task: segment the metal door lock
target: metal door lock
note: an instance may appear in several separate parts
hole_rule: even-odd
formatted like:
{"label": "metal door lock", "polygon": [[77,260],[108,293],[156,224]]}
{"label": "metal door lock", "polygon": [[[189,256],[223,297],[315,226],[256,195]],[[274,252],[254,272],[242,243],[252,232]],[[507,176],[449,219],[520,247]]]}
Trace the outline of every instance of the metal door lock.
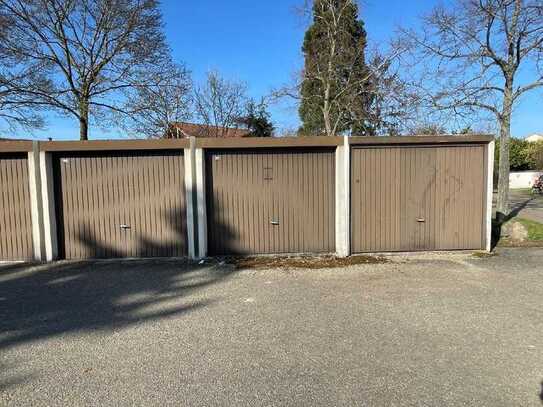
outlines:
{"label": "metal door lock", "polygon": [[280,222],[277,220],[272,220],[270,223],[273,225],[280,225]]}
{"label": "metal door lock", "polygon": [[120,228],[124,230],[132,228],[130,226],[125,224],[121,224],[120,227]]}

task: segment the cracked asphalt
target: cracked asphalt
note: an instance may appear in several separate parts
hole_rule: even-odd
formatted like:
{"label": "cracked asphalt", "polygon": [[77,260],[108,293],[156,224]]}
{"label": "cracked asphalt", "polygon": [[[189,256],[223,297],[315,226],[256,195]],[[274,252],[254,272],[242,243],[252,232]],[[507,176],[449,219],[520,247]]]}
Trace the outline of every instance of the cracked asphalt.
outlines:
{"label": "cracked asphalt", "polygon": [[497,256],[478,258],[466,253],[391,257],[390,263],[358,265],[340,269],[236,271],[225,265],[192,265],[173,260],[60,263],[44,266],[0,265],[0,405],[13,406],[159,405],[216,406],[242,405],[259,406],[541,406],[543,371],[543,250],[538,248],[500,249]]}

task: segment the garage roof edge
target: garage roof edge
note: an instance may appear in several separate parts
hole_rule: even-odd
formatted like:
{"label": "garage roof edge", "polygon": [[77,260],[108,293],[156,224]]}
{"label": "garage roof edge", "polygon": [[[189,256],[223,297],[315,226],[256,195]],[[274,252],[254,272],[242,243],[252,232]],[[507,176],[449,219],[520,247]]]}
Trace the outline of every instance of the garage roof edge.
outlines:
{"label": "garage roof edge", "polygon": [[[39,141],[39,150],[51,152],[86,151],[155,150],[181,149],[190,148],[190,139],[163,139],[161,140],[104,140],[82,141]],[[344,144],[344,137],[331,137],[322,136],[316,137],[252,138],[225,139],[219,138],[196,138],[196,148],[221,149],[270,148],[325,147],[336,147]],[[489,143],[495,139],[491,135],[445,135],[443,136],[402,136],[390,137],[386,136],[368,137],[346,137],[350,146],[398,145],[481,144]],[[0,142],[0,153],[25,152],[32,151],[33,141],[8,140]]]}

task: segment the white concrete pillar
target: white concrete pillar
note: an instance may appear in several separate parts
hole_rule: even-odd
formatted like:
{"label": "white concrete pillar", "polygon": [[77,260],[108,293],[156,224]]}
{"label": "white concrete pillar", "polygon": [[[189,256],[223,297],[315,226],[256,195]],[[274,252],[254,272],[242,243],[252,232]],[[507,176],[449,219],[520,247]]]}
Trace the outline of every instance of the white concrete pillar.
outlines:
{"label": "white concrete pillar", "polygon": [[58,249],[57,226],[55,198],[54,185],[53,162],[52,153],[40,152],[41,197],[42,210],[45,254],[45,261],[52,261],[58,259]]}
{"label": "white concrete pillar", "polygon": [[198,254],[198,258],[203,258],[207,257],[208,251],[207,228],[206,192],[205,167],[205,151],[201,148],[195,148],[195,161],[197,204],[197,218]]}
{"label": "white concrete pillar", "polygon": [[32,225],[34,250],[34,259],[38,261],[52,261],[58,259],[58,246],[56,213],[54,187],[53,168],[52,155],[49,153],[39,151],[39,142],[34,142],[33,151],[28,154],[30,192]]}
{"label": "white concrete pillar", "polygon": [[335,218],[336,236],[336,255],[339,257],[346,257],[350,255],[350,164],[350,146],[348,142],[348,137],[344,137],[344,144],[337,147],[335,157],[335,186],[336,208]]}
{"label": "white concrete pillar", "polygon": [[33,258],[37,261],[45,261],[45,251],[44,232],[42,206],[42,195],[41,184],[39,148],[38,142],[34,142],[32,151],[28,152],[28,162],[29,188],[31,211],[33,250]]}
{"label": "white concrete pillar", "polygon": [[195,168],[194,149],[195,141],[192,136],[190,139],[190,147],[184,150],[185,189],[186,209],[188,249],[188,254],[189,258],[194,259],[197,257],[195,243],[196,239],[195,230],[195,214],[194,210],[195,188]]}
{"label": "white concrete pillar", "polygon": [[492,249],[492,219],[493,197],[493,179],[494,163],[495,141],[492,141],[487,145],[486,150],[487,172],[486,170],[487,178],[487,195],[486,202],[487,206],[486,211],[486,251],[490,252]]}

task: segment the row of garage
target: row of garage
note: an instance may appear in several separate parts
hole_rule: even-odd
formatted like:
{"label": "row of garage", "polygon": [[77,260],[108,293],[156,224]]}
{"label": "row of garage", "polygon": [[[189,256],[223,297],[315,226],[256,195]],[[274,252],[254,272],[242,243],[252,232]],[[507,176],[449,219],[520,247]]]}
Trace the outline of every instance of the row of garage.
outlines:
{"label": "row of garage", "polygon": [[[44,227],[36,224],[38,210],[31,200],[44,198],[46,185],[53,185],[49,195],[54,197],[53,226],[48,229],[57,249],[54,258],[73,259],[128,257],[177,257],[189,255],[190,248],[205,241],[207,249],[197,253],[211,255],[295,253],[332,253],[337,251],[338,239],[338,213],[349,212],[347,230],[351,253],[434,250],[485,249],[488,244],[488,161],[491,138],[482,136],[467,137],[417,138],[320,138],[257,140],[238,140],[229,144],[222,140],[186,140],[102,142],[43,142],[18,148],[0,149],[0,260],[28,260],[35,256],[33,233],[43,233]],[[52,180],[36,182],[30,164],[36,154],[49,157]],[[43,178],[48,176],[42,165],[36,176]],[[199,170],[203,175],[200,189],[196,175]],[[200,165],[195,158],[197,151],[204,157]],[[346,183],[341,176],[342,169],[348,171]],[[346,194],[348,205],[341,204]]]}

